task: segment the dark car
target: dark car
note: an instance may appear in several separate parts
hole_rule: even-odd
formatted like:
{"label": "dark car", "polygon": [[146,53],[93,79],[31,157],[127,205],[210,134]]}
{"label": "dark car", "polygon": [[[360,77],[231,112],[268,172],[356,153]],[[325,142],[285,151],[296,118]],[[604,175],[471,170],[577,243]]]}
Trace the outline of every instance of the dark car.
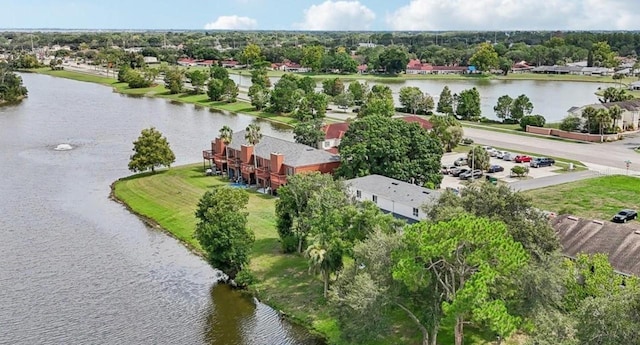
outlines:
{"label": "dark car", "polygon": [[466,168],[457,168],[459,169],[452,170],[450,174],[455,177],[459,177],[461,173],[462,174],[465,173],[470,170]]}
{"label": "dark car", "polygon": [[538,158],[534,158],[530,163],[530,166],[536,168],[540,167],[551,166],[555,164],[555,163],[554,159],[545,157],[536,157]]}
{"label": "dark car", "polygon": [[459,178],[463,180],[471,179],[475,179],[480,177],[484,175],[483,174],[482,170],[478,169],[474,169],[476,170],[470,170],[466,172],[459,175]]}
{"label": "dark car", "polygon": [[633,220],[637,218],[637,213],[635,210],[625,209],[619,212],[615,215],[613,217],[611,221],[613,222],[620,223],[625,223],[630,220]]}
{"label": "dark car", "polygon": [[487,170],[488,174],[489,173],[501,172],[504,171],[504,167],[503,167],[499,165],[491,165]]}

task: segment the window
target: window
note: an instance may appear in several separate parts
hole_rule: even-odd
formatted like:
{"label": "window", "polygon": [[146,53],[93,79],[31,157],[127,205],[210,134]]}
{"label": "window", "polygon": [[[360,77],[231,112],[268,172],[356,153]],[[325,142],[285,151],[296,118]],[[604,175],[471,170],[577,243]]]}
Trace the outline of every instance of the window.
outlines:
{"label": "window", "polygon": [[377,204],[378,199],[376,195],[373,195],[372,197],[372,201]]}
{"label": "window", "polygon": [[361,196],[361,191],[359,190],[356,191],[356,196],[357,198],[361,198],[362,194]]}
{"label": "window", "polygon": [[328,141],[324,141],[323,144],[324,148],[326,148],[330,147],[330,142]]}
{"label": "window", "polygon": [[291,167],[287,167],[286,170],[286,175],[290,176],[294,174],[294,169]]}
{"label": "window", "polygon": [[414,217],[418,217],[419,215],[419,209],[417,208],[413,208],[413,215]]}

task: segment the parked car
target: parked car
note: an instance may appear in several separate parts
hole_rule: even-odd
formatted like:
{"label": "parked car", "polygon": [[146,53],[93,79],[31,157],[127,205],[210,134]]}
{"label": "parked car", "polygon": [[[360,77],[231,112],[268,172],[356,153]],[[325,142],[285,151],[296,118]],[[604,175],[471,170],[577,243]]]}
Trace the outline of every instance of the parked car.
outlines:
{"label": "parked car", "polygon": [[495,150],[492,148],[494,147],[489,146],[483,146],[483,149],[487,151]]}
{"label": "parked car", "polygon": [[501,172],[504,171],[504,167],[503,167],[499,165],[491,165],[487,170],[488,174],[489,173]]}
{"label": "parked car", "polygon": [[465,168],[460,168],[453,170],[450,174],[455,177],[459,177],[459,175],[464,173],[470,170],[471,169]]}
{"label": "parked car", "polygon": [[637,218],[637,211],[628,209],[624,209],[619,212],[615,215],[613,217],[611,221],[613,222],[620,223],[625,223],[630,220],[633,220]]}
{"label": "parked car", "polygon": [[482,170],[478,169],[473,169],[475,170],[470,170],[466,172],[459,175],[460,180],[475,179],[480,177],[484,175],[483,174]]}
{"label": "parked car", "polygon": [[488,151],[487,151],[490,157],[497,157],[497,155],[499,151],[495,150],[496,149],[492,149]]}
{"label": "parked car", "polygon": [[547,166],[551,166],[555,164],[555,160],[545,157],[537,157],[530,161],[530,166],[535,168]]}
{"label": "parked car", "polygon": [[514,161],[517,163],[531,162],[532,158],[532,157],[525,155],[518,155],[514,157]]}
{"label": "parked car", "polygon": [[466,158],[462,157],[460,157],[454,161],[454,165],[457,166],[461,166],[468,165],[467,160]]}
{"label": "parked car", "polygon": [[503,160],[506,161],[512,161],[514,159],[514,155],[508,152],[504,152],[504,153],[502,157]]}
{"label": "parked car", "polygon": [[457,168],[453,165],[443,165],[441,168],[441,173],[444,175],[446,175],[450,174],[453,169],[455,169]]}
{"label": "parked car", "polygon": [[508,152],[502,151],[496,151],[496,156],[494,156],[498,159],[503,159],[504,155]]}

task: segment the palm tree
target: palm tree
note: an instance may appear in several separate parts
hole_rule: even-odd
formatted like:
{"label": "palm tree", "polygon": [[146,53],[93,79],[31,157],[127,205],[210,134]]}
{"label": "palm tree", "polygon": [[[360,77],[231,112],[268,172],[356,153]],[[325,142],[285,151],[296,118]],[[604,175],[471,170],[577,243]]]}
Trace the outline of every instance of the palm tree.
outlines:
{"label": "palm tree", "polygon": [[322,276],[324,287],[323,294],[326,299],[327,296],[329,284],[330,271],[327,250],[317,243],[316,243],[309,246],[306,250],[304,254],[308,260],[309,264],[309,273],[315,274],[316,273],[320,273]]}
{"label": "palm tree", "polygon": [[616,105],[610,108],[609,107],[608,113],[610,118],[613,122],[613,126],[614,130],[616,130],[618,121],[622,119],[622,115],[623,111],[619,106]]}
{"label": "palm tree", "polygon": [[246,130],[245,138],[254,148],[254,174],[256,181],[257,185],[257,177],[256,173],[257,167],[257,156],[255,151],[255,147],[260,141],[262,137],[261,129],[259,125],[255,123],[247,125]]}
{"label": "palm tree", "polygon": [[225,156],[227,163],[227,177],[230,178],[229,166],[228,147],[232,141],[232,137],[233,133],[232,129],[228,126],[226,125],[221,128],[219,132],[220,138],[225,145]]}
{"label": "palm tree", "polygon": [[598,109],[595,114],[595,119],[597,122],[599,127],[599,131],[601,138],[601,142],[602,140],[603,130],[604,126],[610,119],[608,111],[605,109]]}
{"label": "palm tree", "polygon": [[597,110],[590,106],[585,108],[582,112],[581,117],[586,120],[586,127],[588,132],[590,133],[591,131],[591,127],[596,116]]}

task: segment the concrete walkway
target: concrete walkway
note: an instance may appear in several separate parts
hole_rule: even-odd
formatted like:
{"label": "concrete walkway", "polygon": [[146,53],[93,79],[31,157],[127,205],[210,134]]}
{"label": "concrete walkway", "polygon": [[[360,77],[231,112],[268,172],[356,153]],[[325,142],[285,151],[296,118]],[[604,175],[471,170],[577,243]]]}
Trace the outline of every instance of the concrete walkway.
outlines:
{"label": "concrete walkway", "polygon": [[519,181],[510,183],[509,186],[515,191],[523,191],[537,189],[555,185],[578,181],[590,178],[601,176],[601,174],[595,171],[586,170],[588,171],[583,171],[571,173],[567,173],[551,176]]}

